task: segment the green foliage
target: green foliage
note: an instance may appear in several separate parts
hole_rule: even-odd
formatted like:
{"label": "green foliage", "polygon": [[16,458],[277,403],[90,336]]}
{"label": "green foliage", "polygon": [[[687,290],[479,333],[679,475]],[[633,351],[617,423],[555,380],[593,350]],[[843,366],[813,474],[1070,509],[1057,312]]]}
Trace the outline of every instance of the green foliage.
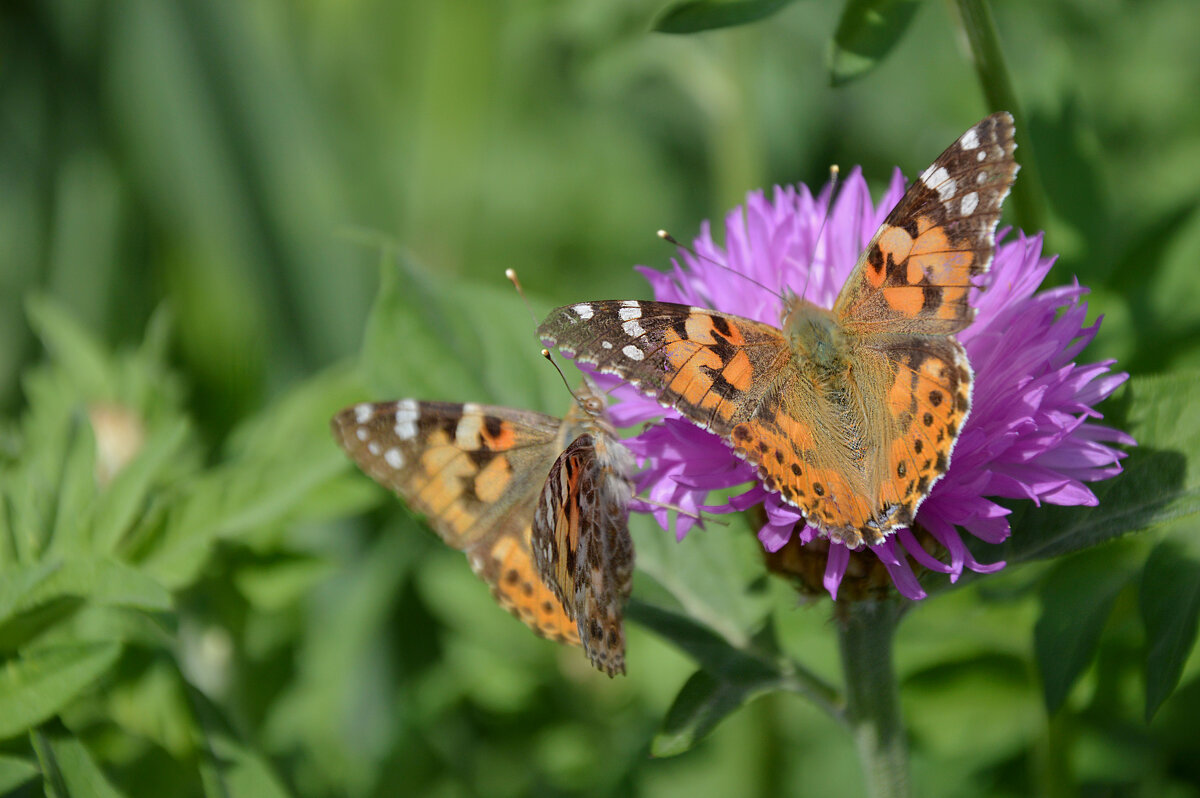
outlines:
{"label": "green foliage", "polygon": [[[1012,539],[974,550],[980,561],[1008,560],[1007,571],[939,591],[903,619],[895,652],[920,795],[1194,794],[1200,691],[1196,543],[1200,299],[1193,269],[1200,253],[1200,111],[1186,54],[1200,31],[1184,0],[1149,4],[1128,16],[1029,2],[990,4],[1009,84],[964,58],[956,14],[910,2],[736,0],[643,4],[589,0],[570,4],[416,3],[252,4],[15,3],[0,13],[4,52],[0,211],[0,793],[22,795],[395,795],[558,795],[845,794],[857,790],[827,601],[800,608],[789,586],[765,577],[749,520],[693,531],[681,545],[644,520],[633,528],[640,561],[629,623],[629,677],[611,681],[501,613],[465,563],[347,463],[328,436],[328,416],[351,402],[400,396],[486,401],[561,413],[568,400],[557,376],[538,356],[532,320],[500,274],[516,267],[539,312],[563,301],[647,295],[634,263],[663,268],[670,254],[652,233],[665,226],[682,239],[759,186],[826,179],[828,164],[859,165],[875,187],[899,164],[908,175],[1006,92],[1023,111],[1020,178],[1013,219],[1045,228],[1047,252],[1062,253],[1051,282],[1083,281],[1103,327],[1080,361],[1115,357],[1135,378],[1103,412],[1138,439],[1121,478],[1095,485],[1096,508],[1014,507]],[[379,228],[398,245],[361,245],[363,228]],[[728,28],[700,36],[647,35]]]}
{"label": "green foliage", "polygon": [[793,0],[686,0],[668,7],[655,22],[654,30],[664,33],[685,34],[752,23],[770,16],[789,4]]}
{"label": "green foliage", "polygon": [[844,7],[830,46],[829,57],[829,68],[833,85],[838,86],[865,75],[887,56],[903,37],[920,4],[919,0],[849,0]]}

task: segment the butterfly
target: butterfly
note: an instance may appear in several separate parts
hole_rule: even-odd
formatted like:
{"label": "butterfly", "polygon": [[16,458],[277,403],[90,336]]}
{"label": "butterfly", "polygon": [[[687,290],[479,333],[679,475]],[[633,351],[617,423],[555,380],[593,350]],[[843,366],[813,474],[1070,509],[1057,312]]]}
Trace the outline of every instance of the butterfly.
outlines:
{"label": "butterfly", "polygon": [[465,553],[475,573],[489,586],[497,602],[541,636],[582,647],[593,665],[611,676],[624,671],[623,607],[631,591],[634,551],[627,527],[634,461],[608,421],[604,397],[587,378],[564,420],[530,411],[487,405],[405,400],[354,405],[341,411],[330,421],[336,440],[367,474],[402,497],[411,509],[421,514],[446,544]]}
{"label": "butterfly", "polygon": [[964,348],[953,336],[973,321],[969,293],[991,264],[997,220],[1018,168],[1011,115],[997,112],[971,127],[913,182],[864,250],[831,310],[793,296],[785,297],[780,328],[704,308],[661,302],[621,301],[586,302],[554,309],[538,329],[543,341],[603,373],[615,374],[704,429],[723,437],[737,456],[755,466],[763,486],[802,511],[808,524],[849,547],[880,544],[893,530],[910,525],[933,485],[948,470],[953,446],[970,410],[973,374]]}

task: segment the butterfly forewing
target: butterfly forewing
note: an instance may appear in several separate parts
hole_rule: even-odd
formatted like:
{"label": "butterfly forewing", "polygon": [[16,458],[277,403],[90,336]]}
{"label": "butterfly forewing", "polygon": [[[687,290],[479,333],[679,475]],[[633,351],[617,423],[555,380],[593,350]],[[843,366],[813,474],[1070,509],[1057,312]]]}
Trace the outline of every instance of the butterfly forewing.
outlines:
{"label": "butterfly forewing", "polygon": [[952,334],[966,327],[974,316],[969,303],[970,290],[989,267],[993,255],[995,228],[1018,168],[1014,158],[1015,143],[1012,117],[1003,111],[983,119],[947,148],[911,185],[870,242],[838,298],[834,311],[845,329],[865,334],[882,333]]}
{"label": "butterfly forewing", "polygon": [[594,365],[599,372],[618,375],[668,407],[673,407],[704,428],[726,437],[771,384],[761,377],[779,369],[791,358],[789,348],[779,329],[751,320],[727,315],[708,309],[662,302],[608,300],[555,308],[538,329],[543,341],[558,347],[578,362]]}
{"label": "butterfly forewing", "polygon": [[412,510],[424,516],[433,530],[451,547],[464,551],[477,574],[489,585],[497,601],[540,635],[563,642],[578,643],[574,623],[554,596],[536,575],[530,545],[532,514],[545,477],[558,452],[561,421],[548,415],[493,406],[408,400],[360,404],[341,411],[331,422],[336,440],[369,476],[398,494]]}

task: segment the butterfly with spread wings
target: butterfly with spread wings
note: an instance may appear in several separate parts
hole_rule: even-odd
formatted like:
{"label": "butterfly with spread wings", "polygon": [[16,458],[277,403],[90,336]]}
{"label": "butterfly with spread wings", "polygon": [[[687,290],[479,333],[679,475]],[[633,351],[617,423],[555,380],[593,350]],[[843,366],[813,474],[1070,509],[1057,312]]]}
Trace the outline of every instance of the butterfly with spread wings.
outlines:
{"label": "butterfly with spread wings", "polygon": [[830,310],[794,296],[785,300],[779,327],[705,308],[635,300],[586,302],[554,309],[539,328],[541,339],[575,360],[620,377],[694,423],[722,437],[739,457],[755,466],[762,485],[802,511],[810,525],[849,547],[880,543],[896,529],[910,525],[933,484],[948,470],[953,446],[970,410],[972,373],[964,347],[953,337],[974,319],[969,294],[992,262],[996,224],[1017,170],[1011,115],[997,112],[970,128],[917,178],[877,230]]}

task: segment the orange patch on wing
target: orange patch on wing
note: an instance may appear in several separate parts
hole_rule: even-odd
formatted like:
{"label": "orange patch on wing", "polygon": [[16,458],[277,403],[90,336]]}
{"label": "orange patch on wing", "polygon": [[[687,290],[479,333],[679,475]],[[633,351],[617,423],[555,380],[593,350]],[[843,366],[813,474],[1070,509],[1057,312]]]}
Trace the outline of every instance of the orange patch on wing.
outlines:
{"label": "orange patch on wing", "polygon": [[723,365],[718,355],[710,349],[700,347],[691,351],[690,355],[683,363],[675,364],[678,370],[667,386],[671,391],[682,397],[685,402],[698,406],[713,385],[712,379],[699,369],[704,366],[715,371]]}
{"label": "orange patch on wing", "polygon": [[480,437],[491,451],[503,451],[512,448],[516,442],[516,432],[513,426],[506,422],[501,422],[498,431],[493,435],[487,428],[487,423],[481,423],[479,431]]}
{"label": "orange patch on wing", "polygon": [[754,370],[749,358],[744,350],[738,350],[722,371],[722,376],[732,387],[739,391],[745,391],[752,385]]}
{"label": "orange patch on wing", "polygon": [[493,458],[476,476],[474,482],[475,493],[482,502],[489,503],[498,500],[507,488],[511,480],[511,469],[507,460],[502,456]]}
{"label": "orange patch on wing", "polygon": [[712,319],[708,315],[698,314],[692,314],[684,321],[688,340],[703,344],[716,344]]}
{"label": "orange patch on wing", "polygon": [[919,286],[899,286],[897,287],[883,289],[882,293],[887,303],[891,308],[905,316],[911,318],[920,315],[924,302],[924,295]]}
{"label": "orange patch on wing", "polygon": [[[530,552],[509,538],[500,538],[490,553],[499,563],[499,583],[492,589],[500,604],[531,625],[537,633],[549,638],[576,645],[580,645],[575,623],[568,617],[555,596],[540,580],[535,571]],[[513,572],[518,576],[514,582],[508,579]],[[524,537],[528,540],[529,534],[528,528]],[[532,587],[531,591],[526,590],[527,585]]]}

